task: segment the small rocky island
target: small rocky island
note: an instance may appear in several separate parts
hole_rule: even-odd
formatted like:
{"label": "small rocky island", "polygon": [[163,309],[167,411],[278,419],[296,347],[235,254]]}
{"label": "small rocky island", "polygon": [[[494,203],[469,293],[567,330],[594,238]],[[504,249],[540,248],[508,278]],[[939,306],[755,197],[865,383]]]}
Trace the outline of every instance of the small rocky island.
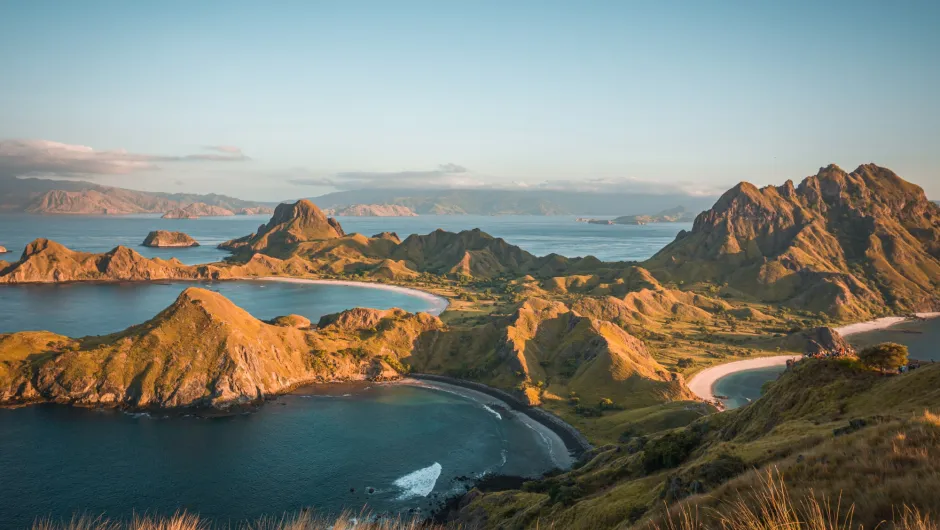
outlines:
{"label": "small rocky island", "polygon": [[0,254],[7,253],[9,252],[8,249],[3,246],[0,246]]}
{"label": "small rocky island", "polygon": [[156,230],[150,232],[143,242],[141,246],[152,247],[195,247],[200,246],[198,242],[186,233],[173,231],[160,230]]}

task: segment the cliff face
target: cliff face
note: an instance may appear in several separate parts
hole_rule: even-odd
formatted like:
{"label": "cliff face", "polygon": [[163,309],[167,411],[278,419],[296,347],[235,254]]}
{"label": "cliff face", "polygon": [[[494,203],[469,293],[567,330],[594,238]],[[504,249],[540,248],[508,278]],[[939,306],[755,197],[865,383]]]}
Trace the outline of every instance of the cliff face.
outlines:
{"label": "cliff face", "polygon": [[730,287],[765,300],[848,318],[862,318],[888,310],[895,312],[940,309],[940,208],[926,199],[922,189],[902,179],[888,169],[865,164],[849,174],[835,166],[828,166],[796,187],[790,181],[779,187],[758,188],[744,182],[725,193],[711,209],[697,216],[692,231],[683,234],[644,264],[659,276],[672,280],[727,282]]}
{"label": "cliff face", "polygon": [[355,204],[341,208],[326,210],[326,215],[362,217],[411,217],[418,215],[412,209],[405,206],[392,204]]}
{"label": "cliff face", "polygon": [[261,225],[256,233],[220,244],[219,248],[236,251],[245,249],[256,252],[277,251],[285,246],[303,242],[343,237],[344,233],[338,222],[326,216],[318,207],[308,200],[302,200],[295,203],[278,205],[270,221],[266,225]]}
{"label": "cliff face", "polygon": [[[170,306],[150,321],[110,336],[74,339],[43,332],[26,332],[0,336],[0,404],[50,401],[74,404],[116,406],[136,409],[200,406],[220,407],[257,401],[303,383],[361,378],[373,371],[387,373],[387,361],[405,353],[419,334],[440,326],[440,321],[428,315],[412,315],[400,311],[368,313],[342,319],[346,324],[330,323],[321,332],[293,325],[274,325],[261,322],[217,293],[190,287]],[[361,337],[367,323],[370,327],[368,337]]]}
{"label": "cliff face", "polygon": [[232,211],[222,207],[209,205],[201,202],[197,202],[185,206],[181,208],[175,208],[165,212],[162,218],[167,219],[195,219],[201,217],[211,217],[232,216],[236,214]]}
{"label": "cliff face", "polygon": [[226,271],[212,266],[187,266],[175,259],[146,258],[131,249],[120,246],[106,253],[97,254],[74,251],[47,239],[37,239],[27,245],[19,260],[0,269],[0,283],[39,283],[77,281],[107,281],[122,280],[127,281],[169,279],[216,279],[226,277]]}
{"label": "cliff face", "polygon": [[142,243],[142,246],[153,247],[192,247],[199,246],[198,242],[188,235],[182,232],[174,232],[162,230],[151,231]]}

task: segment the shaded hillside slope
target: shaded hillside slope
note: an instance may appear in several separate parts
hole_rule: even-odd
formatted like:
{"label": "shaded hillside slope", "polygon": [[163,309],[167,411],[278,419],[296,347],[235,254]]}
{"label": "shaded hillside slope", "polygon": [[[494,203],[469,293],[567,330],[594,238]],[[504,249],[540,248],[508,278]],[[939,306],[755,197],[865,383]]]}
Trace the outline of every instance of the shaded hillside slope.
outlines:
{"label": "shaded hillside slope", "polygon": [[674,281],[727,283],[730,288],[765,301],[778,302],[847,319],[860,319],[883,313],[939,309],[940,298],[940,208],[926,199],[922,189],[902,179],[888,169],[865,164],[849,174],[832,164],[795,187],[792,182],[760,189],[744,182],[725,193],[711,209],[697,216],[692,232],[680,233],[676,240],[643,264],[660,278]]}
{"label": "shaded hillside slope", "polygon": [[811,495],[841,500],[842,508],[855,504],[855,523],[872,529],[895,516],[892,512],[904,503],[925,513],[940,513],[940,498],[932,494],[940,484],[940,418],[923,410],[936,407],[940,396],[940,365],[933,365],[899,376],[887,376],[866,370],[850,360],[804,361],[771,386],[764,397],[741,409],[704,417],[681,428],[644,436],[627,429],[619,443],[598,448],[571,472],[527,483],[522,490],[469,493],[464,499],[456,519],[486,528],[538,528],[550,520],[556,527],[576,529],[649,528],[649,519],[660,520],[664,507],[676,510],[682,503],[702,521],[702,528],[713,528],[721,514],[744,496],[746,503],[758,504],[750,496],[768,470],[778,468],[795,498]]}
{"label": "shaded hillside slope", "polygon": [[44,332],[28,332],[0,335],[0,404],[9,404],[48,401],[86,405],[101,405],[134,408],[166,408],[196,406],[218,407],[253,402],[308,382],[396,376],[397,357],[407,354],[420,334],[440,326],[440,320],[426,314],[413,315],[400,310],[354,310],[323,321],[317,330],[304,329],[310,322],[298,317],[276,319],[277,325],[260,321],[219,294],[199,288],[187,288],[172,305],[147,322],[115,334],[99,337],[71,338]]}

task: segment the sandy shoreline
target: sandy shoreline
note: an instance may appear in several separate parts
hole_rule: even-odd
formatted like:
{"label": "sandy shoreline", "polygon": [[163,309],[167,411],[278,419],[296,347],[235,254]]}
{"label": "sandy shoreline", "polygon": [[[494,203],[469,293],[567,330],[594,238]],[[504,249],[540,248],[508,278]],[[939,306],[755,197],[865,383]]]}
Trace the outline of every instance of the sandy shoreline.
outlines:
{"label": "sandy shoreline", "polygon": [[286,277],[270,277],[250,278],[243,278],[249,280],[271,281],[289,283],[336,285],[364,288],[377,289],[401,293],[420,298],[433,303],[433,307],[426,312],[433,315],[438,316],[448,307],[449,301],[445,298],[426,291],[408,287],[372,282],[366,282],[342,280],[333,280],[298,278]]}
{"label": "sandy shoreline", "polygon": [[713,391],[715,383],[723,377],[737,372],[784,365],[789,360],[799,360],[803,355],[782,355],[731,362],[710,367],[694,375],[688,384],[690,390],[703,400],[710,401],[716,401]]}
{"label": "sandy shoreline", "polygon": [[[802,355],[782,355],[738,361],[722,364],[708,368],[694,375],[688,382],[688,386],[692,392],[702,399],[708,401],[716,401],[713,391],[715,383],[721,378],[737,372],[784,365],[789,360],[799,360]],[[869,321],[856,323],[834,328],[843,337],[876,330],[885,329],[903,322],[910,321],[908,317],[895,316],[879,318]],[[927,319],[940,317],[940,312],[915,313],[918,318]]]}
{"label": "sandy shoreline", "polygon": [[[894,316],[890,317],[884,317],[869,321],[851,324],[836,328],[834,329],[844,337],[860,333],[888,328],[897,324],[910,320],[908,317]],[[923,313],[914,313],[919,318],[924,319],[928,319],[940,317],[940,312],[925,312]]]}

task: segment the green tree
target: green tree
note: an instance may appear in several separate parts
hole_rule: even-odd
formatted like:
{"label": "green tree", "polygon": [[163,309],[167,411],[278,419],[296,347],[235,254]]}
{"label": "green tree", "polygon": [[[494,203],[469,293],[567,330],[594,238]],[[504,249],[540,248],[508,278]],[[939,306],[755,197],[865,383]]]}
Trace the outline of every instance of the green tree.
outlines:
{"label": "green tree", "polygon": [[908,363],[908,347],[901,344],[887,342],[863,349],[859,354],[859,358],[863,364],[869,367],[885,371],[889,371],[896,370]]}

